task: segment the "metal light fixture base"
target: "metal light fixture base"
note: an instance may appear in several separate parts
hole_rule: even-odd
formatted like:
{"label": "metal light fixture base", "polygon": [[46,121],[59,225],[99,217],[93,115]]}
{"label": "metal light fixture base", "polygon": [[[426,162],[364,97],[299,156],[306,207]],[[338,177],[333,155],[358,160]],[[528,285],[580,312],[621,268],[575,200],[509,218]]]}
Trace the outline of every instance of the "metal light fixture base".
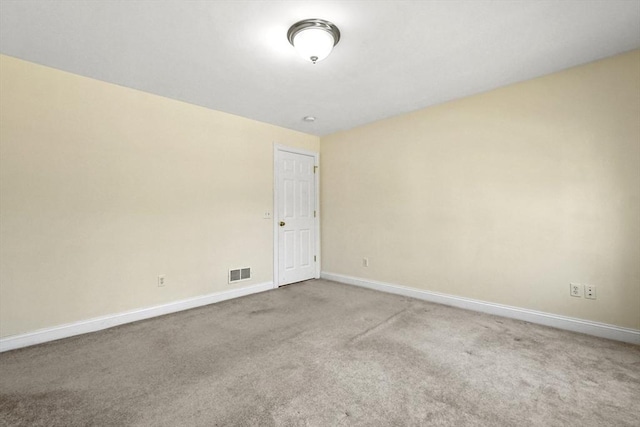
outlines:
{"label": "metal light fixture base", "polygon": [[328,21],[321,19],[307,19],[295,23],[288,29],[287,37],[292,46],[294,43],[294,38],[300,31],[311,28],[320,29],[326,31],[331,34],[334,40],[334,46],[339,42],[340,38],[340,31],[336,25]]}

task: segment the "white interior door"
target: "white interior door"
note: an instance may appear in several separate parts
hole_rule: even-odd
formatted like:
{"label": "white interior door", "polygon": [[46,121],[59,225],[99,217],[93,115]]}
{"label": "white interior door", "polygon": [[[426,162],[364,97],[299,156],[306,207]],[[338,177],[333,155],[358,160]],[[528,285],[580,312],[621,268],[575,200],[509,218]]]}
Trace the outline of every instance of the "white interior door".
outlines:
{"label": "white interior door", "polygon": [[284,285],[314,278],[316,274],[316,242],[315,211],[316,192],[314,168],[315,160],[313,156],[290,152],[277,149],[277,198],[278,260],[278,286]]}

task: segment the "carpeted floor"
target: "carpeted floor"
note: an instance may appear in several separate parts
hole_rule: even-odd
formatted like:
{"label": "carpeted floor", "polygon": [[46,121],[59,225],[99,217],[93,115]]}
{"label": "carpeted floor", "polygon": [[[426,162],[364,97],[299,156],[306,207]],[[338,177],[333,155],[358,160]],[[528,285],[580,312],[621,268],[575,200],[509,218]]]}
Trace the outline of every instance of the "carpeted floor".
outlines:
{"label": "carpeted floor", "polygon": [[0,354],[0,425],[56,426],[119,425],[152,426],[198,425],[203,426],[343,426],[408,425],[483,426],[640,426],[640,347],[334,283],[316,279],[263,293],[73,338]]}

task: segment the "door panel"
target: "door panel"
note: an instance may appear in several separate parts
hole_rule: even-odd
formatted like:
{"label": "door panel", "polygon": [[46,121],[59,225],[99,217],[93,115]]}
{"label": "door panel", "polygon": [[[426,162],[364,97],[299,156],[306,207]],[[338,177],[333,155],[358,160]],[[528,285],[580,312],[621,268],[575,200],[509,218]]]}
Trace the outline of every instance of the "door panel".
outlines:
{"label": "door panel", "polygon": [[291,270],[295,268],[295,230],[283,230],[284,238],[284,266],[285,270]]}
{"label": "door panel", "polygon": [[311,261],[310,234],[310,230],[305,229],[300,231],[300,267],[306,267],[311,265]]}
{"label": "door panel", "polygon": [[278,237],[278,285],[282,285],[310,279],[315,277],[315,219],[314,215],[315,207],[315,192],[314,157],[312,156],[279,150],[276,164],[278,168],[278,195],[277,220],[279,224]]}

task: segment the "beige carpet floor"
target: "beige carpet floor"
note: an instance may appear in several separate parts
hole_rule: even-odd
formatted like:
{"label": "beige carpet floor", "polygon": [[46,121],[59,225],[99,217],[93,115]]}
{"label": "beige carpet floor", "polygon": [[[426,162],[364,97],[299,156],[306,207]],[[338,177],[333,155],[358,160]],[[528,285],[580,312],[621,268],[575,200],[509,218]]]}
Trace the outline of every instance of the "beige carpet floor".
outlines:
{"label": "beige carpet floor", "polygon": [[5,426],[183,426],[413,426],[432,425],[455,426],[640,426],[640,347],[320,280],[314,280],[263,293],[94,333],[0,354],[0,425]]}

